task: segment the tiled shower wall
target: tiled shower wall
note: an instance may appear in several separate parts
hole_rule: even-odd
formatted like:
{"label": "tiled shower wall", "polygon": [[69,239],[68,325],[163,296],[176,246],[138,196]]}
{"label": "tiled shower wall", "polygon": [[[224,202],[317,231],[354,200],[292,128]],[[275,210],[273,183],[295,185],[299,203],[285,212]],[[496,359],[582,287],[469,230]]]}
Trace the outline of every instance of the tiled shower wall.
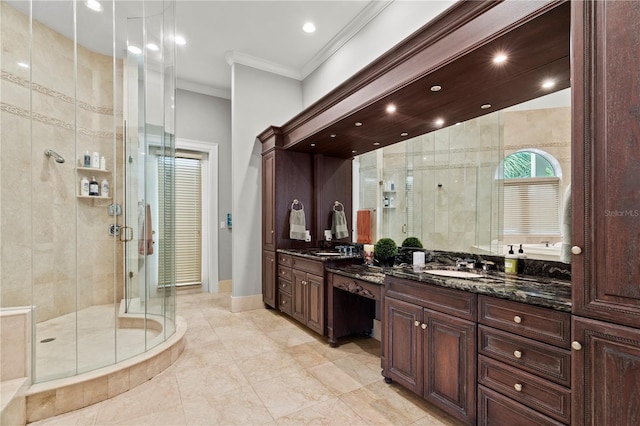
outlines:
{"label": "tiled shower wall", "polygon": [[[106,176],[118,203],[122,203],[122,63],[109,56],[96,53],[77,45],[77,61],[74,57],[74,42],[34,20],[30,36],[29,17],[1,1],[0,25],[2,53],[1,98],[0,196],[1,234],[0,286],[2,307],[34,305],[37,322],[93,305],[111,303],[122,299],[122,245],[108,234],[108,224],[114,222],[107,209],[112,200],[78,199],[80,175],[76,170],[85,151],[97,151],[105,158],[110,174],[95,174],[99,181]],[[67,160],[63,165],[43,156],[46,149],[53,149]],[[28,62],[31,54],[31,69],[19,67],[18,62]]]}

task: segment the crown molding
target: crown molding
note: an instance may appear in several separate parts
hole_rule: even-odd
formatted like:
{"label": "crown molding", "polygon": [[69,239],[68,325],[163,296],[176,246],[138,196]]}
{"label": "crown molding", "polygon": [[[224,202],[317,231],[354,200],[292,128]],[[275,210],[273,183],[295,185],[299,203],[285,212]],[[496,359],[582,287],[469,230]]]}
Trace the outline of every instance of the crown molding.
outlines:
{"label": "crown molding", "polygon": [[302,80],[302,76],[299,70],[292,67],[288,67],[283,65],[254,56],[238,51],[228,51],[225,55],[225,59],[229,65],[239,64],[280,75],[297,80]]}
{"label": "crown molding", "polygon": [[382,1],[370,1],[361,12],[357,15],[337,34],[315,55],[303,66],[300,72],[302,80],[307,77],[344,45],[395,0],[386,0]]}
{"label": "crown molding", "polygon": [[176,87],[179,89],[203,94],[207,95],[221,98],[231,100],[231,89],[223,89],[198,83],[188,80],[181,79],[177,79]]}

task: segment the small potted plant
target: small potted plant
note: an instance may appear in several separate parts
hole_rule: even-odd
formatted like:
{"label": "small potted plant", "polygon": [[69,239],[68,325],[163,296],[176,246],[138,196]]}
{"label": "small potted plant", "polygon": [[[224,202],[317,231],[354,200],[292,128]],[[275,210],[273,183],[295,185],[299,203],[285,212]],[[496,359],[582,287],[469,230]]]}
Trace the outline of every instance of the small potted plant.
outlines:
{"label": "small potted plant", "polygon": [[422,249],[424,247],[423,246],[420,240],[416,237],[408,237],[402,242],[401,247],[405,247],[418,248]]}
{"label": "small potted plant", "polygon": [[377,241],[374,247],[374,255],[375,259],[380,266],[393,266],[396,253],[397,255],[398,249],[397,244],[390,238],[382,238]]}

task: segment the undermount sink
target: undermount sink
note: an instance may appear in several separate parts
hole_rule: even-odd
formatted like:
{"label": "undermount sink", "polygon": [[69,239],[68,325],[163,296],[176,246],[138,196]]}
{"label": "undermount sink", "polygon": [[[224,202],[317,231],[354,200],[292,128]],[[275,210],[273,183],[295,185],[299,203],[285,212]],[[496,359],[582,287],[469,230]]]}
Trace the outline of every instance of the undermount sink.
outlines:
{"label": "undermount sink", "polygon": [[455,270],[437,269],[431,270],[426,270],[422,272],[434,275],[450,277],[455,278],[482,278],[482,275],[470,272],[464,271]]}
{"label": "undermount sink", "polygon": [[316,253],[312,253],[313,255],[320,256],[341,256],[341,253],[335,252],[314,252]]}

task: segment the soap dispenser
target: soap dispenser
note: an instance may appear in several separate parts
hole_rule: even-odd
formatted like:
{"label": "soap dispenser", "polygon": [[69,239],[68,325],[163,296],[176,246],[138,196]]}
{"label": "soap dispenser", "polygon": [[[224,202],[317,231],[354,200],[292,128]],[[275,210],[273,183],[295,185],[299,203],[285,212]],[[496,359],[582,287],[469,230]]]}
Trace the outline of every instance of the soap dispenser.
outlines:
{"label": "soap dispenser", "polygon": [[524,245],[520,244],[517,256],[518,260],[518,269],[519,273],[523,273],[524,271],[524,261],[527,257],[524,253],[523,246]]}
{"label": "soap dispenser", "polygon": [[515,254],[513,250],[513,246],[510,244],[508,253],[505,257],[505,274],[518,274],[518,258]]}
{"label": "soap dispenser", "polygon": [[89,195],[92,196],[98,196],[99,194],[99,185],[95,177],[96,176],[92,176],[91,180],[89,183]]}

